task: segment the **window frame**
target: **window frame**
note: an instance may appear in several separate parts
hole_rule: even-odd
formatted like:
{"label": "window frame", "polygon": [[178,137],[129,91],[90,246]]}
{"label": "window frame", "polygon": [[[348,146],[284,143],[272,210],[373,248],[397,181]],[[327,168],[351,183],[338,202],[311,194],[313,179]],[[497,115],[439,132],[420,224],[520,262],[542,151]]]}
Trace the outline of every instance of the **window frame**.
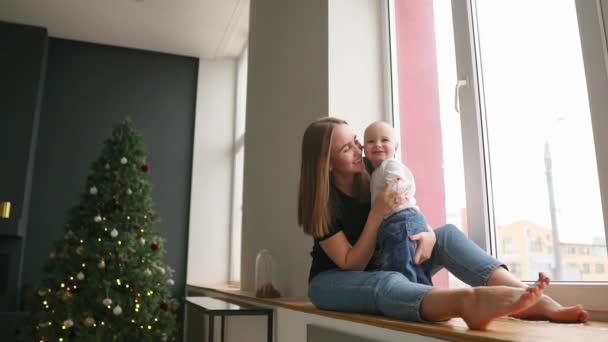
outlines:
{"label": "window frame", "polygon": [[[467,211],[470,237],[480,246],[496,256],[496,237],[494,220],[492,216],[491,177],[486,171],[485,166],[490,157],[486,147],[488,143],[486,120],[483,116],[483,76],[477,72],[477,66],[480,62],[474,59],[479,55],[479,43],[475,40],[477,36],[472,19],[476,16],[474,0],[467,0],[465,7],[462,0],[452,0],[457,61],[458,79],[467,80],[469,86],[462,88],[459,99],[461,107],[465,174],[465,187],[467,194]],[[576,5],[588,87],[604,95],[608,90],[600,65],[606,66],[606,32],[602,22],[600,0],[592,2],[577,0]],[[570,282],[560,281],[552,284],[546,292],[565,305],[582,304],[589,310],[608,311],[608,301],[597,300],[608,294],[608,283],[590,282]],[[602,143],[607,143],[600,140],[606,140],[600,132],[602,127],[608,127],[608,122],[602,122],[602,108],[608,108],[605,97],[589,94],[599,172],[601,172],[601,164],[608,164],[602,152]],[[604,221],[608,223],[608,182],[605,178],[601,187]],[[596,61],[601,55],[605,56],[603,62]],[[598,47],[603,47],[603,51],[598,51]],[[585,42],[583,36],[588,37]]]}
{"label": "window frame", "polygon": [[[460,89],[458,99],[460,106],[467,211],[468,237],[495,257],[498,251],[491,196],[491,175],[485,170],[489,160],[486,119],[481,115],[484,111],[483,80],[477,69],[479,61],[475,59],[479,54],[476,30],[472,19],[476,16],[474,0],[452,0],[452,10],[456,51],[457,80],[465,80],[467,85]],[[589,98],[600,183],[600,189],[607,242],[608,246],[608,155],[602,146],[608,147],[608,136],[601,133],[603,128],[608,128],[608,118],[603,117],[602,109],[608,109],[608,99],[605,95],[608,91],[608,29],[608,0],[575,0],[589,94]],[[608,311],[608,282],[572,282],[560,281],[552,284],[545,292],[564,305],[582,304],[588,311]],[[391,61],[395,60],[395,39],[391,34],[394,30],[394,0],[387,0],[388,16]],[[393,91],[387,95],[392,101],[394,127],[399,127],[399,105],[398,97],[394,95],[398,85],[398,81],[391,81]],[[391,79],[395,79],[395,66],[391,66]]]}

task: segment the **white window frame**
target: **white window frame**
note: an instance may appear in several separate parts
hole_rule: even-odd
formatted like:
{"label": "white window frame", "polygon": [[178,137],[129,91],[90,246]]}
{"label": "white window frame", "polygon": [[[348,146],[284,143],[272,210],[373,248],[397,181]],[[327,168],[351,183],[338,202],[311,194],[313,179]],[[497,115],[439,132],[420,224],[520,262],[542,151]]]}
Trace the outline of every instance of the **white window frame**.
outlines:
{"label": "white window frame", "polygon": [[[459,96],[465,177],[467,212],[467,221],[469,225],[469,237],[477,244],[493,255],[497,255],[494,220],[492,216],[493,208],[490,194],[492,193],[490,177],[486,169],[488,157],[485,120],[482,116],[483,110],[483,80],[477,71],[478,44],[472,19],[476,15],[475,11],[474,0],[452,0],[452,7],[457,66],[457,80],[466,80],[466,85],[460,89]],[[608,0],[575,0],[582,45],[597,159],[598,173],[607,241],[608,239],[608,153],[608,135],[603,134],[608,128],[608,116],[604,114],[608,108],[608,28]],[[588,311],[608,311],[608,282],[554,282],[545,292],[564,305],[582,304]],[[393,120],[399,119],[398,98],[394,95],[398,82],[392,81],[393,92],[386,95],[392,100]],[[387,0],[389,25],[394,25],[394,0]],[[396,60],[394,54],[394,27],[389,27],[390,52],[391,60]],[[394,80],[396,76],[395,66],[391,66],[391,73]],[[399,123],[394,121],[395,127],[399,127]]]}
{"label": "white window frame", "polygon": [[245,128],[248,62],[248,50],[247,45],[237,59],[237,69],[236,82],[234,122],[232,156],[233,156],[232,167],[231,198],[231,205],[229,243],[229,262],[228,283],[235,286],[240,285],[241,267],[242,223],[243,188],[244,168]]}
{"label": "white window frame", "polygon": [[[483,79],[477,72],[475,57],[479,55],[478,44],[474,39],[475,28],[471,20],[476,14],[473,0],[452,0],[452,5],[456,47],[458,80],[467,80],[468,86],[461,89],[460,98],[465,174],[465,184],[467,200],[467,219],[469,223],[469,235],[474,241],[492,254],[496,255],[496,244],[494,220],[492,216],[491,185],[484,165],[488,157],[485,119],[482,115],[483,99]],[[608,139],[601,132],[608,128],[608,121],[604,114],[608,108],[608,103],[605,95],[608,91],[607,73],[606,34],[602,18],[602,7],[599,0],[577,0],[576,5],[589,93],[589,98],[594,134],[603,209],[604,222],[608,222],[608,155],[604,150],[608,143]],[[564,305],[582,304],[589,310],[608,311],[608,300],[597,300],[603,298],[608,298],[608,283],[572,282],[555,282],[545,291]],[[606,18],[606,6],[604,5],[604,18]]]}

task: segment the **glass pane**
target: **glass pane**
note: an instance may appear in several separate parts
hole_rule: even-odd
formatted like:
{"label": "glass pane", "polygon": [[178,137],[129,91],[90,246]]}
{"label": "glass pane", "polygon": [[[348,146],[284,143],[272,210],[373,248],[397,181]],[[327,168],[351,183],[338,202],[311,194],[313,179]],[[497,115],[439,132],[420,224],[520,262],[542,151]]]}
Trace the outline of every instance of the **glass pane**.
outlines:
{"label": "glass pane", "polygon": [[604,281],[608,279],[608,261],[594,146],[578,26],[574,1],[536,0],[513,0],[508,2],[478,1],[476,5],[480,61],[479,66],[483,76],[483,104],[487,127],[487,139],[495,226],[499,259],[506,263],[517,276],[525,280],[534,280],[539,270],[550,274],[554,280],[577,281]]}
{"label": "glass pane", "polygon": [[[398,94],[396,94],[399,105],[399,116],[402,160],[412,171],[416,180],[416,198],[421,209],[430,224],[435,228],[448,222],[456,225],[466,233],[466,200],[464,188],[464,175],[460,117],[454,108],[454,86],[456,82],[456,66],[451,1],[437,0],[431,2],[427,0],[401,0],[394,2],[395,8],[394,15],[396,52],[397,74]],[[433,279],[435,284],[441,287],[459,287],[463,284],[456,278],[443,271]]]}

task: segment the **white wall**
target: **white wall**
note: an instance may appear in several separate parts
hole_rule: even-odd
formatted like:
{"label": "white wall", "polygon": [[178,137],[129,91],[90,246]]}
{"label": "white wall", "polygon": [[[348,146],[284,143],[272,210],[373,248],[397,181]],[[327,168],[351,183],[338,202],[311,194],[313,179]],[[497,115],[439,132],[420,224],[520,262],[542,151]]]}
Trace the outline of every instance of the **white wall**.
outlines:
{"label": "white wall", "polygon": [[386,6],[383,1],[371,0],[332,0],[327,2],[329,7],[329,28],[328,32],[329,40],[329,115],[345,118],[361,137],[366,126],[373,121],[381,119],[386,120],[390,119],[390,108],[386,108],[388,93],[385,85],[388,74],[383,67],[386,58],[385,54],[387,50],[383,45],[385,38],[383,29]]}
{"label": "white wall", "polygon": [[267,0],[251,2],[248,74],[244,177],[241,274],[241,288],[253,291],[256,253],[265,248],[270,249],[276,259],[281,277],[279,286],[284,295],[305,297],[306,293],[311,239],[303,234],[296,223],[296,211],[301,137],[307,124],[317,118],[327,115],[328,108],[327,71],[327,2],[323,0],[300,1],[294,0]]}
{"label": "white wall", "polygon": [[188,256],[186,280],[187,284],[212,284],[228,282],[229,236],[231,193],[230,189],[233,161],[232,154],[235,105],[236,61],[232,59],[210,61],[201,59],[199,64],[194,145],[188,248]]}
{"label": "white wall", "polygon": [[383,70],[380,38],[382,30],[379,2],[372,0],[349,1],[345,0],[313,0],[304,2],[295,0],[252,1],[250,25],[248,94],[246,124],[243,208],[241,286],[244,290],[254,290],[255,255],[262,249],[269,248],[278,262],[280,278],[279,288],[285,296],[306,298],[312,238],[303,234],[297,223],[297,201],[302,135],[308,124],[318,118],[329,115],[343,117],[361,132],[370,121],[379,119],[384,111]]}
{"label": "white wall", "polygon": [[277,308],[275,312],[277,325],[275,341],[303,342],[308,341],[307,336],[307,325],[311,324],[349,335],[368,338],[375,341],[392,342],[410,341],[413,342],[421,342],[444,341],[439,339],[377,327],[365,324],[319,316],[282,308]]}

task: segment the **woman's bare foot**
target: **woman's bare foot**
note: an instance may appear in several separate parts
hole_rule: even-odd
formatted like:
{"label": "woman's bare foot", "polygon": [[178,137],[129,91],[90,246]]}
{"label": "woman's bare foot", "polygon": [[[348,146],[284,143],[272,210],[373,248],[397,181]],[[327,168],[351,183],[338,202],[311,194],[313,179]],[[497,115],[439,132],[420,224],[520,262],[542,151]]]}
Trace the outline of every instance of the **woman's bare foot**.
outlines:
{"label": "woman's bare foot", "polygon": [[528,320],[547,320],[560,323],[583,323],[588,321],[590,314],[580,305],[565,307],[560,304],[548,296],[543,295],[541,299],[534,305],[517,313],[511,315],[511,317]]}
{"label": "woman's bare foot", "polygon": [[[580,305],[565,307],[560,304],[548,296],[543,295],[539,301],[534,305],[517,313],[510,315],[511,317],[529,320],[548,320],[561,323],[571,323],[586,322],[589,318],[589,313]],[[539,278],[536,282],[545,281],[548,285],[550,282],[550,278],[546,277],[544,273],[539,272]]]}
{"label": "woman's bare foot", "polygon": [[516,314],[533,306],[542,298],[542,292],[549,282],[548,278],[543,277],[539,277],[539,280],[533,285],[525,289],[521,288],[502,286],[480,287],[472,288],[469,297],[465,299],[463,313],[462,317],[468,325],[470,329],[480,330],[484,330],[490,322],[499,317]]}

